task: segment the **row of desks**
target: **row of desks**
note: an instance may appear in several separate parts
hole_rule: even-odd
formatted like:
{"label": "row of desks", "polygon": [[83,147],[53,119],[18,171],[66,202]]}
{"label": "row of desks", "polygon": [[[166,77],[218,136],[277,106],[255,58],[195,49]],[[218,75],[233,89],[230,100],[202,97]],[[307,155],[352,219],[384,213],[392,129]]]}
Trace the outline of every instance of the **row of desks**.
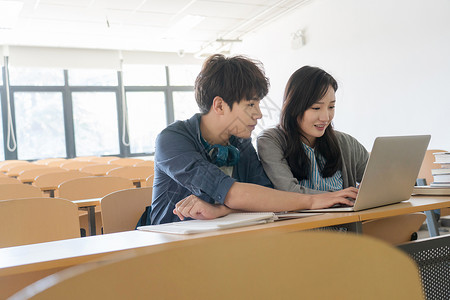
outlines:
{"label": "row of desks", "polygon": [[32,282],[63,269],[80,264],[87,264],[111,260],[111,255],[126,253],[137,254],[170,246],[181,246],[185,243],[203,239],[219,238],[225,235],[237,235],[254,234],[260,232],[291,232],[345,224],[353,224],[357,231],[363,221],[376,219],[422,211],[428,211],[441,208],[450,207],[450,196],[416,196],[407,201],[397,204],[351,213],[330,213],[303,218],[280,221],[272,223],[224,230],[191,235],[180,235],[141,231],[132,231],[80,238],[6,248],[0,249],[0,298],[22,288]]}

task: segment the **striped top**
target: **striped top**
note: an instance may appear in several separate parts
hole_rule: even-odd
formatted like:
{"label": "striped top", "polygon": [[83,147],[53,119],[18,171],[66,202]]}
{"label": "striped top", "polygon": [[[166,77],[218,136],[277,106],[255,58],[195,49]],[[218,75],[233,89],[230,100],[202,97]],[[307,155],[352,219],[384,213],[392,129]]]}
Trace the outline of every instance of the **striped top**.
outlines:
{"label": "striped top", "polygon": [[303,143],[302,143],[304,148],[307,155],[310,160],[310,167],[309,178],[301,180],[299,184],[304,187],[316,190],[325,191],[337,191],[343,189],[343,180],[341,171],[339,169],[332,177],[323,178],[320,173],[319,165],[325,165],[325,160],[322,155],[318,154],[316,159],[314,148],[312,148]]}

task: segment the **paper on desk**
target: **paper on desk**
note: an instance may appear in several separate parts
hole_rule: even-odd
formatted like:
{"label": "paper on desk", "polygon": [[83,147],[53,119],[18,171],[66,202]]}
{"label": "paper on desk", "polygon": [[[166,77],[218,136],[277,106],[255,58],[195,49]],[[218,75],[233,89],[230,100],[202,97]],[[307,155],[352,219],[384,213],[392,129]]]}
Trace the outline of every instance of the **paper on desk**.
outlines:
{"label": "paper on desk", "polygon": [[137,230],[152,231],[165,233],[184,234],[190,234],[237,227],[252,225],[271,222],[277,219],[277,216],[271,212],[257,212],[255,213],[233,213],[223,217],[211,220],[192,220],[155,225],[150,225],[138,227]]}
{"label": "paper on desk", "polygon": [[325,214],[323,213],[315,213],[295,212],[291,212],[287,211],[289,212],[283,212],[275,213],[279,220],[288,219],[301,218],[319,215]]}

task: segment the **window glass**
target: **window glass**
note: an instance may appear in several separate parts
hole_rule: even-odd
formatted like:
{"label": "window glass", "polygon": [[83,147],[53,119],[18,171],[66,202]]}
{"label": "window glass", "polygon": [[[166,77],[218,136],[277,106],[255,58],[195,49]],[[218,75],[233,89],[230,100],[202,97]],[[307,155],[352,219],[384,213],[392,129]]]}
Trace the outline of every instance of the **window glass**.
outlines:
{"label": "window glass", "polygon": [[0,86],[4,85],[3,84],[3,68],[0,68]]}
{"label": "window glass", "polygon": [[115,70],[109,70],[103,69],[99,70],[91,69],[73,69],[68,71],[68,77],[69,85],[74,86],[117,86],[118,82],[117,71]]}
{"label": "window glass", "polygon": [[14,92],[14,102],[16,126],[17,137],[16,138],[18,159],[35,159],[53,157],[65,157],[66,155],[63,110],[62,93],[56,92]]}
{"label": "window glass", "polygon": [[165,66],[161,65],[123,65],[123,80],[125,86],[166,86],[167,84]]}
{"label": "window glass", "polygon": [[130,144],[130,149],[131,153],[154,153],[156,136],[167,126],[165,100],[165,96],[163,92],[127,92],[126,96],[127,100],[128,120]]}
{"label": "window glass", "polygon": [[175,120],[184,120],[190,118],[194,114],[199,112],[198,106],[195,100],[194,92],[173,92],[173,96],[174,114]]}
{"label": "window glass", "polygon": [[119,146],[116,94],[112,92],[75,92],[72,93],[76,154],[78,156],[99,155],[116,154],[120,153]]}
{"label": "window glass", "polygon": [[[5,159],[4,152],[4,146],[3,133],[2,126],[0,126],[0,160],[4,160]],[[2,111],[0,107],[0,124],[3,124],[2,119]],[[2,99],[1,98],[1,92],[0,95],[0,104]]]}
{"label": "window glass", "polygon": [[169,67],[170,85],[175,86],[194,86],[195,80],[201,69],[201,65],[175,65]]}
{"label": "window glass", "polygon": [[10,67],[9,70],[10,85],[13,86],[64,86],[64,73],[62,69],[56,69],[34,68],[22,68]]}

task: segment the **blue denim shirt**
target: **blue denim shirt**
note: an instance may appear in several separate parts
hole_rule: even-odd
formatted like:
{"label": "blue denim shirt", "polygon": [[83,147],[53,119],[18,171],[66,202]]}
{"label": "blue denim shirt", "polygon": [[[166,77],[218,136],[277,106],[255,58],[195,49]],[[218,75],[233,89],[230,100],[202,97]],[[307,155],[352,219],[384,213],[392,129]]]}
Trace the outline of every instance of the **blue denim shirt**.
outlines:
{"label": "blue denim shirt", "polygon": [[185,121],[178,121],[170,125],[159,134],[156,140],[155,161],[155,169],[153,189],[153,196],[151,210],[151,224],[157,224],[180,221],[177,215],[173,214],[173,210],[177,202],[192,194],[209,203],[219,203],[223,204],[228,191],[234,182],[252,183],[269,187],[273,186],[264,171],[250,139],[242,139],[232,136],[228,142],[240,150],[240,160],[234,168],[232,177],[226,175],[217,166],[212,163],[200,139],[200,113]]}

